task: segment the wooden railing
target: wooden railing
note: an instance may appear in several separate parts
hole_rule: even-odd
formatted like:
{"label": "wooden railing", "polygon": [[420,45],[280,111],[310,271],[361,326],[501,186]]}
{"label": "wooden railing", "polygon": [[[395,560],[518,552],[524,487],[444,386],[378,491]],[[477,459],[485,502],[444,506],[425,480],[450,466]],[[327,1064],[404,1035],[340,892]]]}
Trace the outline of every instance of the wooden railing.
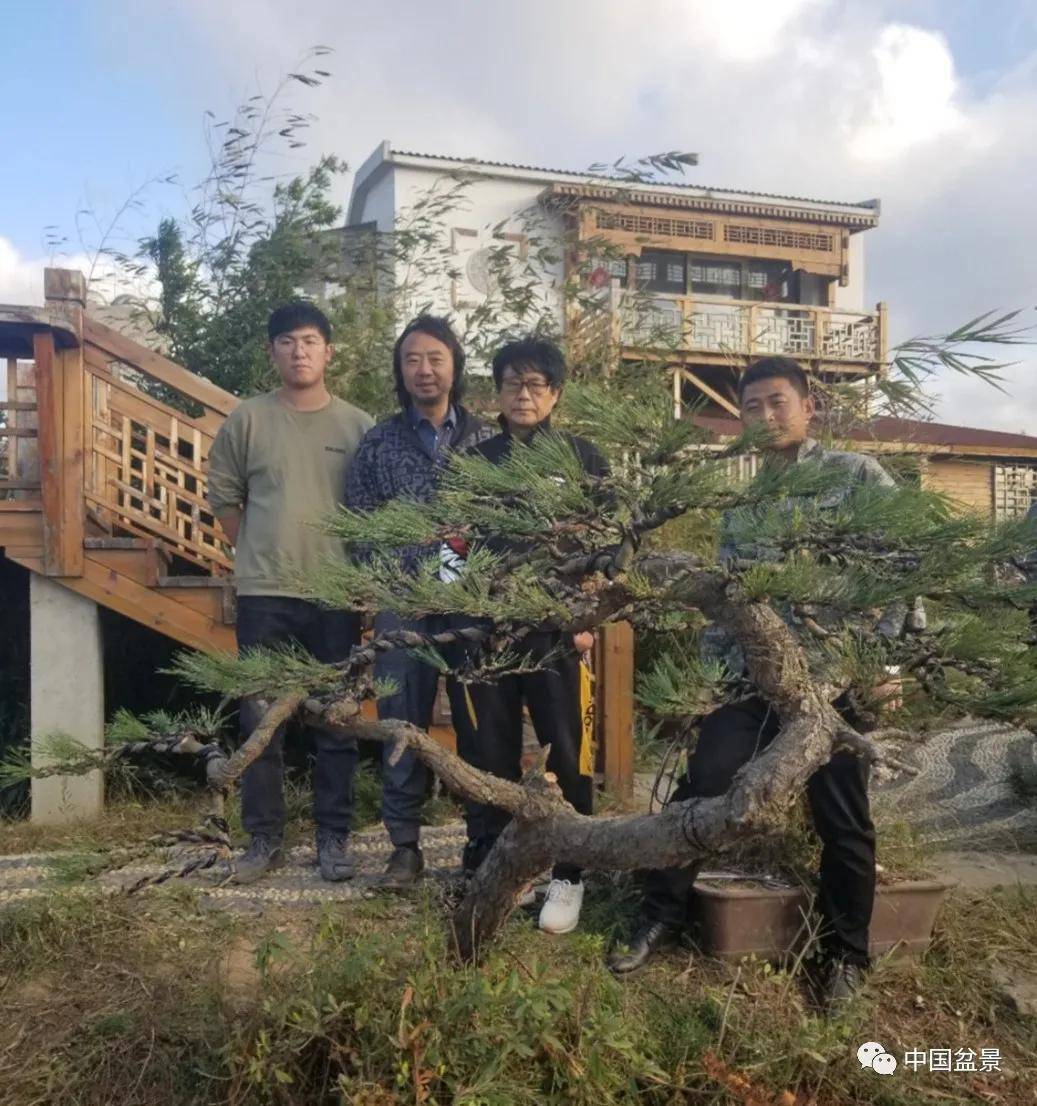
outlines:
{"label": "wooden railing", "polygon": [[[159,540],[166,551],[177,555],[215,575],[230,574],[233,560],[206,502],[206,465],[213,438],[226,415],[237,405],[237,399],[152,352],[143,350],[117,332],[88,317],[84,320],[85,450],[84,495],[92,518],[107,531],[121,530]],[[194,406],[193,415],[174,407],[153,395],[156,388],[174,392],[183,407]]]}
{"label": "wooden railing", "polygon": [[74,578],[83,574],[84,543],[89,531],[154,539],[168,560],[177,557],[216,577],[231,574],[232,556],[207,505],[205,467],[214,436],[227,415],[239,404],[237,398],[85,314],[85,285],[81,274],[60,270],[46,270],[45,308],[0,308],[7,343],[19,343],[17,357],[6,356],[8,398],[0,407],[0,511],[37,509],[41,515],[44,574]]}
{"label": "wooden railing", "polygon": [[37,444],[35,369],[32,363],[12,357],[6,359],[6,400],[0,402],[0,505],[14,510],[16,504],[38,503],[40,496],[40,477]]}
{"label": "wooden railing", "polygon": [[875,369],[885,358],[885,306],[880,304],[871,312],[789,303],[733,300],[715,296],[657,296],[648,298],[614,286],[610,292],[612,313],[616,323],[618,341],[626,347],[645,348],[656,344],[685,352],[745,357],[783,354],[797,359]]}

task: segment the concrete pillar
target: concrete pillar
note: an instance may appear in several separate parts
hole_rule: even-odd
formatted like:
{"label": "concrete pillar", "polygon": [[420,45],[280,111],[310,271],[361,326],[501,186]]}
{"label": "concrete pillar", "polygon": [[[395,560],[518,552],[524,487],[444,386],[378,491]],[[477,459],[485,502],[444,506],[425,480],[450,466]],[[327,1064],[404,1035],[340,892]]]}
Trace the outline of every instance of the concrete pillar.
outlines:
{"label": "concrete pillar", "polygon": [[[34,572],[30,576],[30,600],[31,676],[30,713],[33,765],[44,762],[36,743],[41,737],[59,730],[92,748],[102,748],[104,736],[103,662],[100,621],[96,604],[47,577]],[[53,777],[31,780],[31,817],[34,822],[54,824],[100,815],[103,808],[103,778],[100,770],[81,777]]]}

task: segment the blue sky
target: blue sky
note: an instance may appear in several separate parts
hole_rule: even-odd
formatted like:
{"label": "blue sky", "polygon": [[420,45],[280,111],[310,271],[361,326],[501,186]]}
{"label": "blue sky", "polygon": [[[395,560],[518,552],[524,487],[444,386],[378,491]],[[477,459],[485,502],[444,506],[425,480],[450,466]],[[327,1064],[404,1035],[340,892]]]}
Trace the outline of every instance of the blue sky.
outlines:
{"label": "blue sky", "polygon": [[[869,298],[889,302],[895,336],[937,330],[989,307],[1026,307],[1037,304],[1037,231],[1029,200],[1037,165],[1037,5],[1032,0],[865,2],[830,0],[641,0],[529,0],[524,3],[315,0],[296,6],[277,0],[65,3],[0,0],[5,39],[32,63],[0,67],[0,122],[10,155],[0,176],[0,300],[33,280],[47,257],[44,226],[58,223],[76,255],[75,212],[91,205],[104,221],[148,177],[173,170],[193,184],[204,167],[203,111],[227,112],[244,96],[275,81],[313,43],[333,45],[332,80],[299,103],[320,116],[308,153],[335,152],[357,165],[383,137],[398,147],[578,168],[599,160],[668,148],[695,149],[703,160],[690,178],[703,183],[846,199],[883,198],[883,223],[867,237]],[[1037,404],[1028,385],[1037,357],[1015,374],[1011,401],[950,381],[942,417],[1037,434]],[[146,193],[144,214],[126,229],[139,233],[186,202],[181,189],[156,187]]]}

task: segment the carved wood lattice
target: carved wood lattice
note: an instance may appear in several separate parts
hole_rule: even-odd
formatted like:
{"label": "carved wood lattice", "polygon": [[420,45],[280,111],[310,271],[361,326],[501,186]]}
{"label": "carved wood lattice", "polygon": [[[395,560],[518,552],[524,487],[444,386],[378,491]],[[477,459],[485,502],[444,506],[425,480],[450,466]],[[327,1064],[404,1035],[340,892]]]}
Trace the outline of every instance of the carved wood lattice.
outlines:
{"label": "carved wood lattice", "polygon": [[87,408],[90,427],[86,474],[86,497],[96,519],[110,531],[119,529],[159,540],[164,548],[216,575],[227,574],[233,566],[228,549],[206,502],[206,480],[204,469],[213,437],[188,416],[180,415],[139,389],[117,379],[118,365],[109,362],[104,368],[92,364],[87,373]]}

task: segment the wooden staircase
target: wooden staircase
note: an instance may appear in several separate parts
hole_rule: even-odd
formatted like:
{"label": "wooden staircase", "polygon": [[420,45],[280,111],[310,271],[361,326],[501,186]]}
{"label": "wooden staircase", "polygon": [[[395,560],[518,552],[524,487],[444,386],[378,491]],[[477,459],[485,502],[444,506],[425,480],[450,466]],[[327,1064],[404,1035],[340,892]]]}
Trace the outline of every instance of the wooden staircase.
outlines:
{"label": "wooden staircase", "polygon": [[0,403],[0,547],[8,558],[191,648],[234,651],[234,594],[231,585],[231,554],[207,505],[205,468],[213,437],[239,399],[86,314],[84,280],[80,273],[50,269],[45,274],[45,308],[0,306],[0,359],[7,362],[7,401]]}

